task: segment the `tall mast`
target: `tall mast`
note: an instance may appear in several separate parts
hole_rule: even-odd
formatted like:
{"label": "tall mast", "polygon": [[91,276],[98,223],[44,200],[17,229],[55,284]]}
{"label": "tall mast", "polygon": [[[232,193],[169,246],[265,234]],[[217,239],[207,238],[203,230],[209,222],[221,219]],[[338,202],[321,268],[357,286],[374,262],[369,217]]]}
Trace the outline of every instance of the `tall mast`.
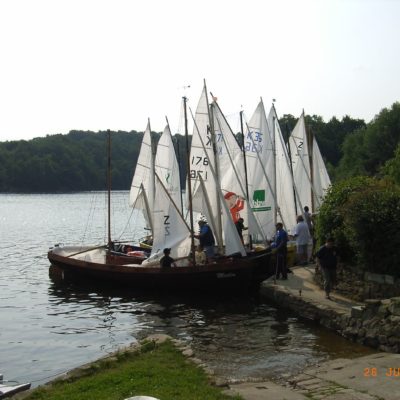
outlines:
{"label": "tall mast", "polygon": [[112,242],[111,237],[111,134],[109,129],[107,132],[108,139],[107,162],[107,180],[108,202],[108,249],[111,250],[111,246]]}
{"label": "tall mast", "polygon": [[186,97],[183,97],[184,112],[185,126],[186,152],[187,170],[187,178],[188,186],[187,190],[188,192],[189,214],[190,223],[191,239],[191,248],[192,260],[194,266],[195,264],[195,255],[194,232],[193,210],[192,203],[192,190],[191,186],[190,165],[190,151],[188,133],[187,107],[186,105],[187,99]]}
{"label": "tall mast", "polygon": [[[151,162],[150,171],[151,179],[150,186],[151,184],[150,196],[151,194],[150,203],[151,209],[155,208],[154,207],[155,191],[155,164],[156,148],[153,141],[151,133],[150,117],[148,120],[148,124],[150,133],[150,137],[151,155]],[[153,230],[153,225],[152,228]]]}
{"label": "tall mast", "polygon": [[[218,245],[218,250],[221,254],[223,250],[222,235],[222,217],[221,206],[219,197],[220,183],[219,169],[218,162],[217,149],[215,137],[214,119],[213,110],[213,105],[210,106],[212,107],[208,107],[209,119],[209,126],[215,165],[216,189],[215,193],[216,195],[216,204],[219,205],[216,211],[217,227],[218,231],[217,235]],[[209,103],[207,94],[207,90],[205,90],[206,100],[208,106]],[[204,86],[206,89],[206,83],[204,79]]]}
{"label": "tall mast", "polygon": [[[243,111],[240,111],[240,125],[241,129],[242,145],[243,160],[244,164],[245,180],[245,186],[246,194],[248,205],[248,207],[251,207],[250,202],[248,184],[247,163],[246,157],[245,142],[244,132],[243,119]],[[251,250],[252,248],[252,235],[249,234],[249,244]]]}
{"label": "tall mast", "polygon": [[[276,226],[277,220],[278,207],[277,198],[277,181],[276,160],[276,152],[275,131],[275,123],[276,117],[274,112],[273,118],[272,129],[272,137],[271,137],[273,156],[273,161],[274,181],[274,191],[275,195],[274,198],[274,226]],[[265,109],[263,104],[264,113]],[[263,105],[262,97],[261,101]]]}
{"label": "tall mast", "polygon": [[243,111],[240,111],[240,123],[241,129],[242,145],[242,149],[244,164],[245,177],[246,193],[247,199],[249,200],[248,180],[247,169],[246,153],[245,148],[245,139],[244,135],[243,118]]}
{"label": "tall mast", "polygon": [[[314,178],[313,157],[313,135],[311,131],[311,129],[307,129],[307,126],[305,120],[305,115],[304,118],[304,122],[306,133],[308,152],[310,167],[310,177],[311,189],[310,187],[311,193],[311,209],[313,214],[315,211],[315,196],[316,196],[313,189],[314,187]],[[303,113],[304,115],[304,111],[303,109]]]}
{"label": "tall mast", "polygon": [[[176,147],[176,152],[174,148],[174,150],[178,164],[179,182],[180,188],[181,186],[181,166],[180,151],[179,140],[178,140],[175,135],[175,140],[172,140],[173,145],[175,141]],[[181,208],[180,209],[182,213],[183,211],[183,205],[182,190],[180,190],[180,204]],[[169,123],[167,116],[166,117],[165,116],[166,120],[170,133],[171,131]],[[172,134],[171,132],[171,136],[172,138]]]}
{"label": "tall mast", "polygon": [[[289,159],[289,163],[292,179],[293,185],[294,203],[295,209],[295,213],[296,217],[298,215],[297,208],[297,200],[295,184],[294,179],[293,168],[291,151],[290,144],[290,134],[288,126],[286,121],[285,125],[287,138],[286,142],[286,146],[288,154]],[[276,114],[276,111],[274,105],[273,106]]]}

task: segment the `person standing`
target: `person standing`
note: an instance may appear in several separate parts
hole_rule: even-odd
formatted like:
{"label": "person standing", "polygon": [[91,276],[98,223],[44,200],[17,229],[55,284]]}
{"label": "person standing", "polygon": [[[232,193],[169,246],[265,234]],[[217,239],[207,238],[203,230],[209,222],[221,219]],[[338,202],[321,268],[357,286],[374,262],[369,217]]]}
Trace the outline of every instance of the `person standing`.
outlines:
{"label": "person standing", "polygon": [[247,230],[248,228],[244,226],[244,220],[243,218],[239,218],[237,222],[235,224],[237,230],[242,243],[243,244],[244,244],[243,235],[243,230]]}
{"label": "person standing", "polygon": [[208,259],[214,257],[215,253],[215,248],[214,250],[215,242],[215,241],[213,233],[210,226],[208,225],[206,221],[202,220],[201,219],[198,223],[200,228],[200,231],[198,235],[194,235],[195,238],[199,239],[200,243],[200,245],[204,250]]}
{"label": "person standing", "polygon": [[313,262],[314,260],[315,247],[316,243],[315,234],[313,215],[309,212],[309,207],[305,205],[304,209],[304,213],[303,213],[305,221],[308,227],[309,231],[312,241],[312,247],[311,251],[310,262]]}
{"label": "person standing", "polygon": [[316,253],[317,264],[320,268],[324,279],[324,288],[327,299],[330,299],[330,293],[333,287],[336,283],[337,254],[337,249],[334,242],[334,238],[328,238],[325,243]]}
{"label": "person standing", "polygon": [[310,234],[314,233],[313,232],[313,226],[312,215],[309,211],[309,207],[307,206],[306,206],[304,208],[304,218],[309,230]]}
{"label": "person standing", "polygon": [[276,257],[276,279],[278,279],[281,275],[283,280],[287,280],[287,247],[288,237],[287,233],[283,228],[283,224],[279,222],[276,225],[275,245]]}
{"label": "person standing", "polygon": [[303,216],[299,215],[297,218],[297,224],[295,228],[294,236],[296,240],[296,244],[297,254],[298,260],[297,261],[298,265],[307,265],[308,255],[308,245],[311,237],[307,223],[304,220]]}

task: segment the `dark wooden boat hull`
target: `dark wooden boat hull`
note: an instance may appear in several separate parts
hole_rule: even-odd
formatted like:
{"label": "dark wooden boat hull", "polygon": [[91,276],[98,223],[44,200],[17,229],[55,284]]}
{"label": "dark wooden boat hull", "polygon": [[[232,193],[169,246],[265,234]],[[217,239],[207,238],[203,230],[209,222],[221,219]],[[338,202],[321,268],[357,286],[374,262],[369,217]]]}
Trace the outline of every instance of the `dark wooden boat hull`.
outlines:
{"label": "dark wooden boat hull", "polygon": [[64,279],[78,280],[99,281],[127,286],[134,288],[141,288],[185,290],[220,290],[247,289],[258,284],[273,274],[273,269],[270,263],[270,254],[266,252],[255,253],[247,257],[239,258],[233,258],[227,257],[206,265],[198,266],[173,267],[168,269],[162,269],[158,267],[141,266],[136,264],[122,265],[95,262],[67,257],[51,250],[47,255],[52,265],[57,267],[61,272],[60,276]]}

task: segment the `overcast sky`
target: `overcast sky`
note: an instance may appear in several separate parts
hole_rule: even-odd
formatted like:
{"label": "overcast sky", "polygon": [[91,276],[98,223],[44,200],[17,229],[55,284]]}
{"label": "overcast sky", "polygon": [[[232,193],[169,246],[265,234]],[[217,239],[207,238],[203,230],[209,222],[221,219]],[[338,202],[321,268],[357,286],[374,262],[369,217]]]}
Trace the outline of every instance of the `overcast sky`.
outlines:
{"label": "overcast sky", "polygon": [[243,109],[250,118],[261,96],[268,110],[274,97],[279,116],[288,113],[299,116],[304,107],[306,113],[322,115],[327,122],[333,115],[340,118],[345,114],[370,121],[383,107],[389,107],[400,98],[400,1],[392,0],[294,0],[245,0],[0,0],[0,141],[26,139],[49,134],[66,133],[73,129],[98,131],[106,129],[143,131],[149,117],[154,131],[162,131],[167,115],[173,132],[178,129],[181,97],[187,94],[191,108],[195,110],[205,77],[209,91],[218,97],[219,105],[226,114],[232,115]]}

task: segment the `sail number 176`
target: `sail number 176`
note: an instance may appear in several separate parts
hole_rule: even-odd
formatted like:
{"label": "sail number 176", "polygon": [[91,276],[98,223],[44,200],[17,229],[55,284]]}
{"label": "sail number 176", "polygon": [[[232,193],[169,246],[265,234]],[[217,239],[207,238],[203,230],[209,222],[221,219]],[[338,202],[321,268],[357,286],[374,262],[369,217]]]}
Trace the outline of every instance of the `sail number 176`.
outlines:
{"label": "sail number 176", "polygon": [[193,156],[192,157],[191,164],[194,165],[205,165],[205,166],[209,165],[209,162],[207,157]]}

